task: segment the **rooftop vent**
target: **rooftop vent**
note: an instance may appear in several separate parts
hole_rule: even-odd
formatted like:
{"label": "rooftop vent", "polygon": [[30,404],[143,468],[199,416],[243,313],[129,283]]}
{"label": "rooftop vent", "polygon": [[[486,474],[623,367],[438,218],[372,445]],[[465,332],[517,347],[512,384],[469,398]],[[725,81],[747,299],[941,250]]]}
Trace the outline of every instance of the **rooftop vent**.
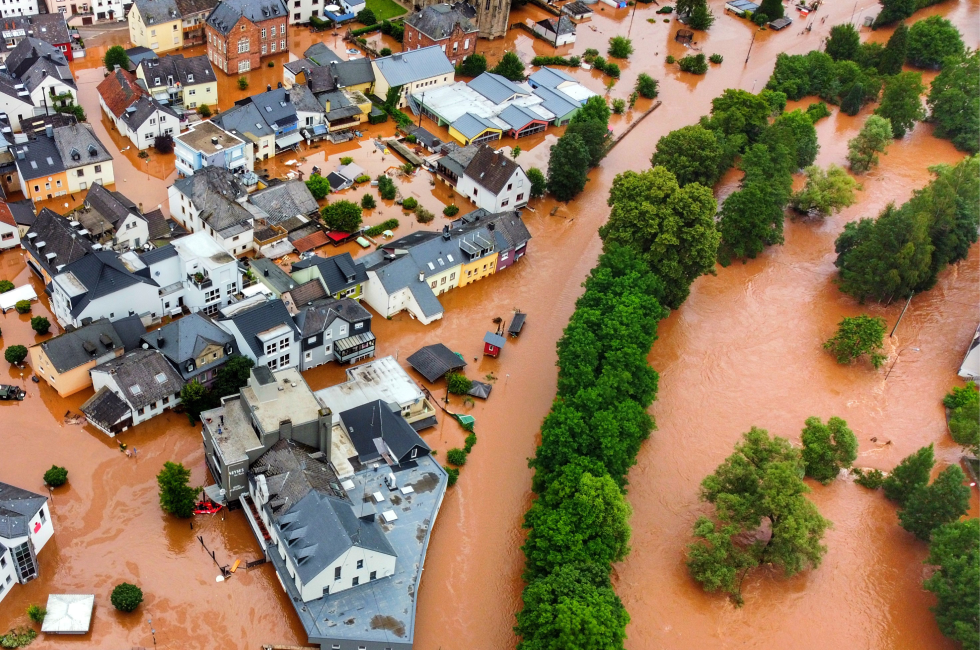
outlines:
{"label": "rooftop vent", "polygon": [[102,333],[99,338],[100,342],[108,349],[112,349],[114,347],[114,343],[111,337],[107,333]]}
{"label": "rooftop vent", "polygon": [[83,349],[88,352],[90,356],[95,356],[97,352],[97,348],[93,342],[89,341],[84,341],[82,344]]}

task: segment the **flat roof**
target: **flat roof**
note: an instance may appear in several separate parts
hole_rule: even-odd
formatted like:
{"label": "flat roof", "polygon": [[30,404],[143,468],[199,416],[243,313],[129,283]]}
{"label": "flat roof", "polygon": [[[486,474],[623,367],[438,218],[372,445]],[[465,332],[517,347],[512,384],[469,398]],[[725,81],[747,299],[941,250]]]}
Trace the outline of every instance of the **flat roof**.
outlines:
{"label": "flat roof", "polygon": [[251,425],[250,418],[245,405],[241,398],[236,396],[227,400],[217,408],[201,413],[201,419],[204,425],[208,430],[225,465],[227,466],[248,460],[247,451],[261,448],[262,444]]}
{"label": "flat roof", "polygon": [[[184,133],[176,136],[175,140],[179,141],[191,148],[209,155],[243,144],[243,140],[226,131],[210,121],[205,121],[192,126]],[[213,142],[215,137],[218,142]]]}
{"label": "flat roof", "polygon": [[316,420],[319,414],[320,406],[312,391],[296,368],[290,368],[274,372],[274,379],[276,383],[274,398],[267,401],[262,401],[251,385],[244,386],[241,393],[252,406],[257,420],[265,431],[278,431],[281,422],[288,419],[295,425]]}
{"label": "flat roof", "polygon": [[46,613],[42,625],[42,632],[48,634],[84,634],[89,631],[94,607],[94,595],[88,594],[50,594],[47,602]]}

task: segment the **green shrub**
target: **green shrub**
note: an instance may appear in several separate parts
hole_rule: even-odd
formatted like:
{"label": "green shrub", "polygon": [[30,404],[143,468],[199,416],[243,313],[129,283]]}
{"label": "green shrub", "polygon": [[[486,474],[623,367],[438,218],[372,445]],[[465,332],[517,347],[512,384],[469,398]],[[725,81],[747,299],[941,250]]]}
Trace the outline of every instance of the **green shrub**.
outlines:
{"label": "green shrub", "polygon": [[943,402],[944,406],[952,410],[977,402],[980,398],[980,394],[977,390],[977,384],[973,382],[969,382],[963,387],[955,387],[944,397]]}
{"label": "green shrub", "polygon": [[703,54],[691,55],[686,56],[679,61],[680,70],[694,74],[702,75],[706,73],[708,69],[708,66],[705,55]]}
{"label": "green shrub", "polygon": [[459,395],[467,394],[472,387],[472,381],[462,374],[453,372],[446,375],[448,393]]}
{"label": "green shrub", "polygon": [[666,63],[669,64],[673,64],[677,61],[673,55],[667,55],[666,59]]}
{"label": "green shrub", "polygon": [[882,487],[885,479],[885,475],[881,470],[875,469],[864,471],[860,469],[854,469],[853,472],[856,476],[855,481],[857,484],[872,490],[876,490]]}
{"label": "green shrub", "polygon": [[625,112],[626,108],[626,101],[621,98],[615,98],[612,103],[612,108],[613,112],[617,114],[621,114]]}
{"label": "green shrub", "polygon": [[15,285],[11,281],[7,280],[0,280],[0,293],[4,293],[14,289]]}
{"label": "green shrub", "polygon": [[469,433],[465,439],[464,450],[468,455],[477,441],[475,433]]}
{"label": "green shrub", "polygon": [[30,628],[25,627],[10,629],[6,634],[0,635],[0,647],[5,648],[19,648],[29,645],[39,635],[36,631]]}
{"label": "green shrub", "polygon": [[376,202],[373,196],[369,194],[364,194],[360,202],[362,209],[374,209],[376,206]]}
{"label": "green shrub", "polygon": [[353,157],[347,156],[343,156],[345,157],[341,157],[340,162],[343,165],[347,165],[352,164],[354,160]]}
{"label": "green shrub", "polygon": [[15,310],[20,314],[25,314],[31,311],[31,300],[22,300],[15,303]]}
{"label": "green shrub", "polygon": [[629,57],[634,51],[631,40],[623,36],[613,36],[609,42],[608,53],[611,57],[625,59]]}
{"label": "green shrub", "polygon": [[54,465],[52,465],[51,468],[44,472],[43,479],[46,484],[52,487],[59,487],[63,485],[67,482],[68,472],[66,468]]}
{"label": "green shrub", "polygon": [[364,174],[354,178],[356,184],[365,183],[370,182],[371,179],[369,175],[365,174]]}
{"label": "green shrub", "polygon": [[379,193],[382,199],[389,200],[394,200],[396,196],[397,192],[394,182],[391,178],[383,174],[377,177]]}
{"label": "green shrub", "polygon": [[389,219],[379,224],[367,229],[364,234],[370,237],[380,236],[385,230],[393,230],[399,226],[399,221],[396,219]]}
{"label": "green shrub", "polygon": [[267,62],[267,67],[272,68],[275,66],[275,62],[271,60]]}
{"label": "green shrub", "polygon": [[457,466],[461,466],[465,465],[467,458],[467,454],[464,450],[457,448],[452,448],[447,453],[447,461],[451,464]]}
{"label": "green shrub", "polygon": [[635,89],[637,93],[645,98],[651,99],[656,97],[658,94],[658,81],[651,76],[645,73],[640,73],[637,78]]}
{"label": "green shrub", "polygon": [[406,142],[407,142],[411,144],[416,144],[417,142],[417,136],[413,134],[410,134],[406,136]]}
{"label": "green shrub", "polygon": [[131,612],[135,610],[143,600],[143,594],[140,588],[130,583],[123,582],[115,587],[112,592],[110,600],[113,605],[117,610],[125,612]]}
{"label": "green shrub", "polygon": [[402,205],[403,210],[410,211],[415,209],[418,205],[418,201],[413,197],[408,197],[403,200]]}
{"label": "green shrub", "polygon": [[883,337],[886,330],[885,320],[880,317],[873,317],[865,315],[861,315],[854,317],[845,317],[840,321],[837,331],[833,337],[824,343],[824,348],[830,351],[840,364],[847,364],[864,355],[868,355],[874,368],[879,368],[887,358],[883,353]]}
{"label": "green shrub", "polygon": [[42,316],[33,316],[30,321],[32,329],[40,335],[47,334],[50,328],[50,323],[48,319]]}
{"label": "green shrub", "polygon": [[326,197],[331,191],[329,181],[324,177],[318,174],[312,174],[305,182],[306,185],[314,199],[320,200]]}
{"label": "green shrub", "polygon": [[825,102],[818,102],[816,103],[812,103],[807,107],[806,112],[807,115],[814,124],[819,120],[830,116],[831,113]]}
{"label": "green shrub", "polygon": [[448,205],[444,207],[443,212],[444,216],[449,217],[453,217],[459,213],[459,207],[455,205]]}
{"label": "green shrub", "polygon": [[721,64],[724,59],[723,55],[716,53],[709,56],[709,61],[714,64]]}
{"label": "green shrub", "polygon": [[209,106],[206,104],[202,104],[198,109],[198,113],[204,118],[208,118],[212,116],[212,113]]}
{"label": "green shrub", "polygon": [[669,14],[673,12],[673,7],[668,5],[661,7],[654,13],[661,14]]}
{"label": "green shrub", "polygon": [[389,47],[385,47],[381,49],[379,53],[381,57],[386,57],[392,55],[392,51]]}
{"label": "green shrub", "polygon": [[448,476],[447,481],[447,485],[451,486],[455,485],[458,480],[459,476],[459,469],[446,466],[444,466]]}
{"label": "green shrub", "polygon": [[416,219],[418,223],[427,223],[431,222],[435,219],[435,215],[430,211],[426,210],[422,205],[418,205],[415,210]]}
{"label": "green shrub", "polygon": [[15,365],[22,363],[27,356],[28,352],[26,347],[22,345],[13,345],[7,347],[5,351],[5,358],[10,364]]}
{"label": "green shrub", "polygon": [[531,65],[536,66],[549,66],[562,65],[572,67],[579,67],[581,63],[581,58],[577,56],[571,56],[567,58],[558,56],[536,56],[531,60]]}
{"label": "green shrub", "polygon": [[240,76],[237,81],[237,84],[240,90],[246,90],[249,86],[248,79],[244,76]]}
{"label": "green shrub", "polygon": [[45,608],[35,604],[30,604],[27,609],[27,614],[31,621],[38,624],[42,623],[47,612]]}
{"label": "green shrub", "polygon": [[621,72],[619,65],[611,62],[605,64],[603,71],[606,74],[615,79],[619,79]]}
{"label": "green shrub", "polygon": [[752,22],[758,26],[762,26],[769,22],[769,17],[765,14],[760,12],[753,15],[752,18]]}
{"label": "green shrub", "polygon": [[378,21],[373,11],[369,8],[365,8],[357,13],[356,16],[357,21],[366,26],[374,26]]}

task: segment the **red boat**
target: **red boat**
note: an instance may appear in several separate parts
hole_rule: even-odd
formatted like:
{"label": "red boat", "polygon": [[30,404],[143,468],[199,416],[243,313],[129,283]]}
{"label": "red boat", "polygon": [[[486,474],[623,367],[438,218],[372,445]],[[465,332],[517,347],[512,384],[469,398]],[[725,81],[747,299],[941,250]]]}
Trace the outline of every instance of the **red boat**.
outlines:
{"label": "red boat", "polygon": [[214,514],[221,510],[223,506],[210,500],[196,502],[193,512],[196,514]]}

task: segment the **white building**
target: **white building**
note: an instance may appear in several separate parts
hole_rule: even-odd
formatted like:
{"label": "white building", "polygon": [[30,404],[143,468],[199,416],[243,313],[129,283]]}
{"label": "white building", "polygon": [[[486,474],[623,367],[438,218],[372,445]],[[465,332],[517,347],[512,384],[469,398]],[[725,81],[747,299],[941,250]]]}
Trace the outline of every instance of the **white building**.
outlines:
{"label": "white building", "polygon": [[15,247],[20,245],[20,229],[16,221],[16,219],[9,206],[6,202],[0,202],[0,250],[4,250]]}
{"label": "white building", "polygon": [[261,294],[223,308],[220,312],[220,316],[215,319],[217,325],[234,336],[240,352],[254,361],[256,366],[266,366],[275,371],[297,367],[300,361],[301,349],[299,343],[300,332],[288,310],[282,300],[277,298],[270,300]]}
{"label": "white building", "polygon": [[180,403],[180,394],[184,381],[163,354],[156,350],[138,349],[91,369],[91,375],[95,394],[79,408],[89,422],[111,437],[120,432],[156,416]]}
{"label": "white building", "polygon": [[0,603],[6,597],[15,583],[26,583],[38,577],[39,569],[37,554],[53,536],[53,526],[47,501],[47,497],[0,482]]}
{"label": "white building", "polygon": [[234,256],[239,256],[254,248],[254,216],[245,206],[248,196],[248,191],[236,175],[223,167],[206,166],[199,169],[190,176],[176,181],[168,190],[170,212],[172,217],[190,232],[206,231],[225,251]]}
{"label": "white building", "polygon": [[473,201],[477,207],[494,213],[521,208],[526,205],[530,196],[530,181],[521,166],[501,152],[486,145],[482,145],[457,182],[456,190]]}
{"label": "white building", "polygon": [[53,313],[62,327],[70,325],[78,327],[101,318],[108,318],[111,322],[127,316],[139,315],[145,324],[158,320],[161,316],[160,299],[160,286],[149,277],[135,273],[126,267],[114,251],[97,250],[63,267],[51,282],[51,304]]}
{"label": "white building", "polygon": [[219,167],[240,173],[253,171],[254,165],[253,143],[230,133],[211,121],[205,121],[197,124],[175,138],[175,162],[178,172],[186,176],[190,176],[203,167]]}
{"label": "white building", "polygon": [[371,61],[375,76],[375,95],[384,98],[390,87],[402,87],[401,96],[396,107],[403,108],[411,95],[420,94],[426,90],[453,84],[455,80],[455,68],[439,45],[433,45],[428,47],[405,52],[395,53],[389,56],[375,59]]}
{"label": "white building", "polygon": [[184,304],[191,312],[202,311],[208,315],[214,314],[222,307],[226,306],[234,296],[241,292],[241,276],[236,259],[227,252],[209,236],[202,231],[172,241],[171,245],[176,252],[180,267],[179,271],[185,286]]}
{"label": "white building", "polygon": [[138,84],[135,75],[118,67],[98,85],[101,108],[115,125],[120,134],[130,139],[137,149],[144,150],[154,145],[156,137],[167,135],[172,136],[180,132],[180,120],[173,110],[154,99]]}

